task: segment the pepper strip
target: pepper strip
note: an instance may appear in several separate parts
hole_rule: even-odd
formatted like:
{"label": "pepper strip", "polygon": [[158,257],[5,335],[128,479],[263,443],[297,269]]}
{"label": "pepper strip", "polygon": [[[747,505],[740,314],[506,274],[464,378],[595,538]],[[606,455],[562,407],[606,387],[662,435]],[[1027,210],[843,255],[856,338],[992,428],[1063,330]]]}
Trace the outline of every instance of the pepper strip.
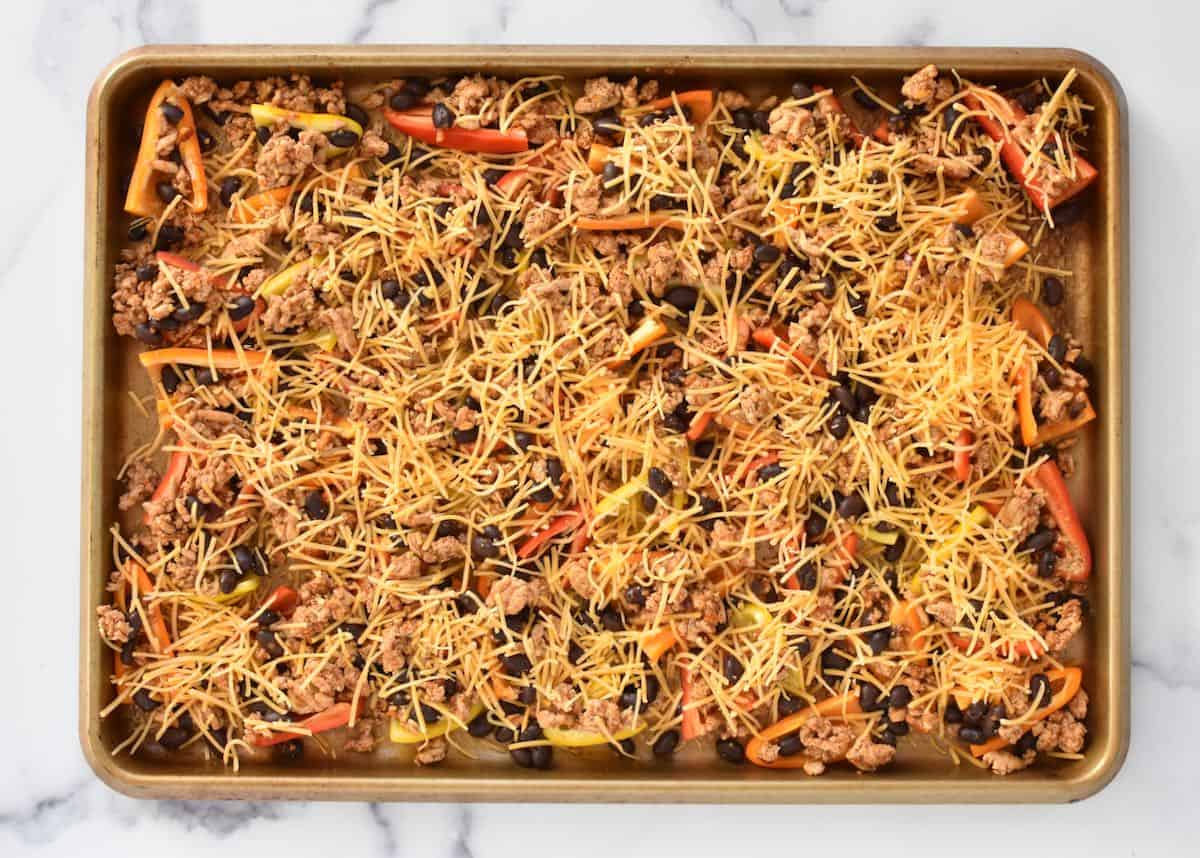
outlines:
{"label": "pepper strip", "polygon": [[[1039,722],[1066,706],[1080,690],[1082,682],[1082,671],[1077,667],[1069,667],[1045,672],[1051,683],[1062,679],[1062,688],[1052,696],[1048,705],[1038,711],[1030,723]],[[972,755],[978,758],[989,752],[1001,749],[1010,744],[999,735],[981,744],[972,744],[970,748]]]}
{"label": "pepper strip", "polygon": [[327,135],[340,131],[351,131],[358,139],[350,146],[339,146],[328,142],[324,150],[330,155],[339,155],[347,151],[360,140],[363,134],[363,128],[358,122],[346,116],[328,113],[315,113],[290,110],[273,105],[257,103],[250,106],[250,113],[256,126],[270,128],[281,121],[293,128],[318,132]]}
{"label": "pepper strip", "polygon": [[[171,638],[162,614],[161,607],[158,602],[147,602],[147,612],[150,623],[149,636],[151,644],[156,652],[166,655],[171,654]],[[137,563],[131,562],[127,565],[125,572],[127,577],[136,578],[138,596],[144,598],[153,593],[154,588],[144,567]],[[133,595],[131,583],[131,605]]]}
{"label": "pepper strip", "polygon": [[1027,366],[1021,366],[1017,371],[1015,382],[1017,387],[1016,404],[1018,419],[1023,444],[1027,447],[1031,447],[1035,445],[1038,429],[1033,410],[1032,388],[1029,370]]}
{"label": "pepper strip", "polygon": [[194,116],[189,103],[171,80],[165,80],[158,87],[152,97],[147,111],[136,161],[124,205],[125,212],[144,217],[153,217],[162,212],[165,204],[158,196],[152,162],[158,160],[157,145],[165,118],[161,108],[168,98],[174,97],[174,103],[183,114],[176,126],[178,131],[177,146],[184,167],[187,171],[192,184],[192,199],[188,204],[194,212],[204,212],[208,206],[208,189]]}
{"label": "pepper strip", "polygon": [[298,730],[292,733],[288,727],[277,727],[265,734],[253,734],[247,741],[256,747],[268,747],[311,734],[313,735],[348,725],[356,712],[356,708],[349,703],[337,703],[325,710],[302,720],[293,725]]}
{"label": "pepper strip", "polygon": [[679,638],[671,627],[668,626],[643,632],[640,641],[643,652],[652,662],[656,662],[668,651],[680,642]]}
{"label": "pepper strip", "polygon": [[230,349],[215,349],[172,347],[139,353],[139,361],[147,370],[173,364],[231,370],[255,369],[261,366],[267,359],[268,353],[264,351],[244,350],[240,352]]}
{"label": "pepper strip", "polygon": [[1012,139],[1009,128],[1026,118],[1026,112],[1016,103],[1004,99],[1011,116],[1011,122],[1001,120],[986,113],[982,100],[975,93],[968,93],[963,100],[970,109],[977,112],[972,117],[993,140],[1001,144],[1000,155],[1007,168],[1024,188],[1031,199],[1038,208],[1047,212],[1081,193],[1095,181],[1099,174],[1098,170],[1080,154],[1075,153],[1077,179],[1055,197],[1049,197],[1037,179],[1028,177],[1025,172],[1026,153],[1024,149]]}
{"label": "pepper strip", "polygon": [[553,538],[577,527],[584,522],[584,516],[577,506],[575,509],[556,518],[545,528],[532,536],[520,546],[517,552],[518,559],[526,559],[534,555]]}
{"label": "pepper strip", "polygon": [[1072,544],[1079,552],[1081,561],[1080,569],[1066,576],[1067,580],[1079,582],[1089,579],[1092,566],[1092,556],[1089,541],[1075,508],[1060,470],[1053,460],[1047,460],[1040,465],[1028,477],[1029,482],[1044,493],[1047,505],[1063,538]]}
{"label": "pepper strip", "polygon": [[611,368],[620,366],[667,334],[668,330],[666,325],[656,317],[646,317],[630,335],[628,354],[612,358],[607,365]]}
{"label": "pepper strip", "polygon": [[1011,320],[1015,326],[1028,334],[1045,350],[1053,334],[1053,328],[1037,306],[1027,298],[1020,296],[1014,300],[1011,311]]}
{"label": "pepper strip", "polygon": [[285,206],[296,189],[296,185],[291,184],[262,191],[237,201],[231,213],[233,222],[245,225],[254,223],[262,212],[274,209],[281,209]]}
{"label": "pepper strip", "polygon": [[793,360],[809,369],[813,375],[819,378],[827,378],[828,374],[823,365],[818,359],[807,354],[798,347],[790,345],[785,338],[779,335],[769,327],[755,329],[751,334],[751,338],[755,343],[773,353],[777,347],[780,352]]}
{"label": "pepper strip", "polygon": [[805,754],[799,754],[788,757],[779,757],[769,763],[761,758],[764,747],[776,739],[799,729],[810,719],[816,717],[835,717],[840,715],[844,718],[862,713],[857,691],[826,699],[806,709],[792,714],[767,727],[750,739],[746,746],[746,759],[755,765],[767,768],[784,769],[801,768],[810,760]]}
{"label": "pepper strip", "polygon": [[849,134],[852,141],[856,146],[860,146],[865,142],[866,138],[846,111],[837,95],[830,89],[821,85],[812,86],[813,93],[824,93],[822,100],[825,102],[830,113],[845,117],[849,128]]}
{"label": "pepper strip", "polygon": [[685,224],[683,220],[670,213],[653,213],[651,214],[632,214],[618,217],[606,218],[579,217],[574,223],[575,229],[586,231],[629,231],[665,227],[673,229],[683,229]]}
{"label": "pepper strip", "polygon": [[953,460],[953,466],[955,477],[961,484],[969,481],[972,464],[972,452],[975,441],[974,433],[969,429],[963,428],[956,439]]}
{"label": "pepper strip", "polygon": [[[1045,647],[1039,642],[1031,640],[1025,640],[1013,643],[1009,641],[1001,641],[995,652],[1003,658],[1007,658],[1011,655],[1020,658],[1040,659],[1045,653]],[[984,642],[977,636],[973,635],[969,636],[956,632],[946,632],[947,638],[954,647],[968,655],[972,655],[984,648]]]}
{"label": "pepper strip", "polygon": [[1040,427],[1034,442],[1034,446],[1045,444],[1075,432],[1096,418],[1097,415],[1089,399],[1081,413],[1075,417],[1054,423],[1046,424]]}
{"label": "pepper strip", "polygon": [[654,110],[668,110],[674,108],[677,101],[680,107],[686,106],[692,110],[690,120],[696,125],[702,125],[712,112],[715,104],[713,90],[692,90],[673,94],[649,102],[645,107]]}
{"label": "pepper strip", "polygon": [[493,129],[436,128],[433,123],[432,117],[428,110],[421,110],[400,112],[386,108],[382,111],[388,123],[401,132],[425,143],[459,151],[494,154],[510,154],[527,151],[529,144],[525,131],[519,129],[505,132]]}
{"label": "pepper strip", "polygon": [[[168,494],[176,489],[186,472],[189,462],[189,458],[186,452],[177,450],[172,452],[167,469],[150,498],[151,503],[158,502],[164,499]],[[151,520],[148,510],[143,517],[144,524],[149,525]]]}
{"label": "pepper strip", "polygon": [[686,667],[680,667],[681,705],[682,716],[681,727],[681,740],[686,741],[697,737],[703,733],[699,710],[691,705],[694,691],[691,671]]}

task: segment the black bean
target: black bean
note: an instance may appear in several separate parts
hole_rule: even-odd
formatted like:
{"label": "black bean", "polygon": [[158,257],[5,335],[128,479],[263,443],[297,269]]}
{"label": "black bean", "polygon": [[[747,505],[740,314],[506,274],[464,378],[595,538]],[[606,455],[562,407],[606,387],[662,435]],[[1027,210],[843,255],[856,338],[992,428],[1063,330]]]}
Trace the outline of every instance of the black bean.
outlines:
{"label": "black bean", "polygon": [[141,342],[150,346],[158,346],[162,344],[163,339],[156,325],[151,322],[137,324],[134,329],[135,337]]}
{"label": "black bean", "polygon": [[455,442],[461,444],[468,444],[476,441],[479,434],[479,426],[472,426],[462,429],[458,428],[452,429],[452,437]]}
{"label": "black bean", "polygon": [[539,745],[530,749],[530,763],[531,767],[539,770],[547,770],[552,767],[553,757],[553,747],[549,745]]}
{"label": "black bean", "polygon": [[753,253],[753,257],[754,261],[761,265],[769,265],[781,257],[781,250],[773,244],[764,243],[756,246]]}
{"label": "black bean", "polygon": [[744,674],[744,667],[738,659],[731,653],[725,653],[722,658],[722,671],[726,680],[729,685],[734,685],[741,679]]}
{"label": "black bean", "polygon": [[733,111],[731,117],[734,126],[743,130],[751,130],[753,127],[753,115],[751,110],[743,107]]}
{"label": "black bean", "polygon": [[1031,553],[1041,551],[1048,548],[1053,545],[1057,538],[1057,532],[1052,529],[1039,527],[1022,542],[1018,547],[1018,552],[1023,553]]}
{"label": "black bean", "polygon": [[879,688],[871,682],[860,682],[858,697],[860,706],[864,712],[872,712],[885,707],[881,702],[881,692]]}
{"label": "black bean", "polygon": [[833,389],[832,394],[834,398],[838,403],[847,413],[851,413],[857,408],[858,402],[856,397],[852,391],[845,385],[838,385]]}
{"label": "black bean", "polygon": [[133,700],[137,707],[143,711],[149,712],[157,708],[161,705],[159,701],[155,700],[148,689],[143,688],[135,692],[133,696]]}
{"label": "black bean", "polygon": [[175,125],[184,118],[184,111],[178,106],[169,102],[165,102],[160,105],[160,110],[163,116],[170,124]]}
{"label": "black bean", "polygon": [[259,646],[273,659],[282,657],[284,653],[284,649],[280,644],[274,632],[267,629],[259,629],[255,634],[255,639]]}
{"label": "black bean", "polygon": [[907,706],[913,698],[911,691],[906,685],[897,685],[889,692],[888,705],[892,708],[903,708]]}
{"label": "black bean", "polygon": [[261,126],[256,129],[256,137],[259,143],[264,145],[271,139],[272,135],[271,128],[266,126]]}
{"label": "black bean", "polygon": [[798,735],[793,733],[782,738],[778,743],[778,752],[780,756],[785,757],[794,756],[804,750],[803,744]]}
{"label": "black bean", "polygon": [[1042,287],[1042,299],[1045,304],[1049,306],[1058,306],[1063,300],[1065,293],[1064,283],[1061,279],[1055,276],[1047,276],[1043,282]]}
{"label": "black bean", "polygon": [[221,571],[218,576],[218,584],[220,592],[224,594],[229,594],[235,589],[241,578],[237,571],[229,569]]}
{"label": "black bean", "polygon": [[651,467],[647,473],[648,486],[653,493],[660,497],[665,497],[673,490],[674,486],[671,480],[668,476],[661,468],[655,467]]}
{"label": "black bean", "polygon": [[952,696],[948,701],[944,714],[944,721],[949,724],[960,724],[963,720],[963,713],[956,700]]}
{"label": "black bean", "polygon": [[599,115],[592,120],[593,129],[596,133],[611,137],[623,135],[625,131],[624,127],[619,117],[613,111],[608,111]]}
{"label": "black bean", "polygon": [[193,377],[195,385],[200,386],[206,386],[214,384],[218,379],[211,369],[207,367],[203,367],[196,371]]}
{"label": "black bean", "polygon": [[895,543],[886,546],[883,551],[883,556],[885,561],[893,563],[898,562],[902,557],[904,553],[907,541],[904,534],[899,534]]}
{"label": "black bean", "polygon": [[742,764],[745,760],[745,752],[744,748],[740,742],[733,738],[725,738],[720,740],[716,744],[716,750],[721,759],[732,764]]}
{"label": "black bean", "polygon": [[621,631],[625,628],[625,624],[622,615],[616,607],[612,606],[608,606],[601,610],[599,617],[601,624],[605,630],[612,632],[617,632]]}
{"label": "black bean", "polygon": [[177,245],[184,240],[185,234],[183,228],[172,224],[166,224],[160,227],[155,245],[155,250],[167,250],[172,246]]}
{"label": "black bean", "polygon": [[1032,676],[1030,680],[1029,689],[1031,704],[1036,705],[1038,709],[1045,707],[1049,702],[1052,696],[1052,690],[1050,682],[1046,674],[1042,673],[1037,673]]}
{"label": "black bean", "polygon": [[844,439],[849,430],[849,419],[843,411],[838,410],[833,412],[829,421],[829,430],[833,437],[838,440]]}
{"label": "black bean", "polygon": [[134,654],[137,642],[136,637],[132,637],[122,645],[120,652],[120,660],[123,665],[130,666],[134,664]]}
{"label": "black bean", "polygon": [[987,705],[986,701],[978,700],[972,702],[963,713],[963,719],[966,724],[972,725],[976,725],[980,724],[987,713]]}
{"label": "black bean", "polygon": [[1061,384],[1061,375],[1058,369],[1051,365],[1046,364],[1041,367],[1039,373],[1046,386],[1051,390],[1055,390],[1059,388]]}
{"label": "black bean", "polygon": [[770,132],[770,124],[768,111],[763,110],[757,110],[752,112],[752,120],[754,129],[765,134]]}
{"label": "black bean", "polygon": [[497,741],[503,744],[509,744],[515,739],[515,732],[511,727],[504,725],[500,725],[495,728],[494,737]]}
{"label": "black bean", "polygon": [[239,321],[247,317],[254,311],[256,304],[252,297],[245,295],[237,296],[227,310],[230,320],[235,321]]}
{"label": "black bean", "polygon": [[251,549],[244,545],[239,545],[234,548],[232,554],[236,569],[243,575],[248,575],[255,574],[259,568],[259,563],[256,553]]}
{"label": "black bean", "polygon": [[608,185],[616,181],[621,178],[623,172],[619,166],[610,161],[604,163],[601,174],[603,184]]}
{"label": "black bean", "polygon": [[129,241],[134,242],[140,241],[144,239],[148,236],[149,232],[148,222],[144,220],[137,220],[130,224],[127,231],[127,236]]}
{"label": "black bean", "polygon": [[1065,360],[1067,349],[1067,344],[1065,338],[1059,334],[1054,334],[1047,343],[1047,352],[1055,361],[1061,364]]}
{"label": "black bean", "polygon": [[886,650],[890,641],[892,633],[891,626],[873,631],[867,635],[866,641],[873,654],[877,655]]}
{"label": "black bean", "polygon": [[164,748],[170,750],[175,750],[182,746],[191,736],[191,731],[178,726],[167,727],[158,738],[158,743]]}
{"label": "black bean", "polygon": [[502,655],[500,659],[505,669],[506,673],[512,676],[522,676],[529,672],[532,668],[532,663],[528,657],[523,653],[511,653],[513,654]]}
{"label": "black bean", "polygon": [[870,110],[879,109],[879,105],[864,89],[857,88],[853,91],[852,96],[856,103],[865,108]]}
{"label": "black bean", "polygon": [[1018,740],[1014,745],[1014,751],[1018,756],[1022,756],[1028,752],[1035,749],[1037,744],[1037,738],[1032,731],[1026,731]]}
{"label": "black bean", "polygon": [[680,735],[678,730],[668,730],[656,738],[651,748],[654,755],[659,756],[667,756],[673,754],[678,746],[680,739]]}
{"label": "black bean", "polygon": [[776,478],[784,473],[785,469],[780,463],[771,463],[760,468],[757,473],[759,482],[764,483]]}
{"label": "black bean", "polygon": [[876,218],[876,228],[883,232],[894,232],[900,229],[897,217],[894,213]]}
{"label": "black bean", "polygon": [[454,123],[454,115],[450,108],[444,103],[437,103],[432,110],[432,120],[433,124],[436,128],[445,129],[452,127]]}
{"label": "black bean", "polygon": [[175,310],[172,314],[172,318],[179,323],[187,323],[195,321],[201,317],[206,310],[206,306],[201,303],[197,302],[186,305]]}
{"label": "black bean", "polygon": [[500,552],[500,548],[496,545],[495,540],[483,534],[475,534],[471,540],[471,552],[473,557],[478,560],[492,558],[498,556]]}
{"label": "black bean", "polygon": [[664,300],[684,314],[688,314],[696,307],[698,299],[698,291],[695,287],[679,285],[671,287],[664,295]]}
{"label": "black bean", "polygon": [[158,266],[153,262],[137,266],[135,271],[136,277],[139,282],[148,282],[154,280],[158,271]]}
{"label": "black bean", "polygon": [[829,647],[822,652],[820,658],[822,669],[826,671],[846,670],[850,665],[850,661],[838,652],[833,647]]}
{"label": "black bean", "polygon": [[867,507],[866,503],[858,492],[852,492],[843,498],[836,508],[838,513],[842,518],[853,519],[867,511]]}
{"label": "black bean", "polygon": [[344,115],[364,128],[370,124],[370,117],[366,110],[357,104],[351,103],[347,103]]}
{"label": "black bean", "polygon": [[531,768],[533,764],[532,749],[528,748],[513,748],[509,750],[512,761],[518,766],[524,768]]}
{"label": "black bean", "polygon": [[803,100],[809,98],[814,94],[812,88],[808,85],[802,82],[795,82],[791,88],[791,93],[794,99]]}
{"label": "black bean", "polygon": [[867,315],[868,311],[868,300],[865,295],[853,290],[849,290],[848,295],[848,303],[852,312],[856,315],[861,317]]}
{"label": "black bean", "polygon": [[219,198],[223,206],[228,207],[231,205],[233,196],[240,190],[242,183],[240,178],[235,176],[230,176],[223,179],[220,186]]}
{"label": "black bean", "polygon": [[163,367],[160,376],[164,391],[168,394],[173,394],[177,389],[181,379],[178,373],[172,365],[167,365]]}
{"label": "black bean", "polygon": [[315,489],[307,494],[304,501],[304,508],[307,515],[310,519],[317,520],[322,520],[327,518],[330,513],[330,507],[323,490]]}
{"label": "black bean", "polygon": [[964,725],[958,728],[958,737],[962,740],[971,744],[981,744],[986,741],[987,737],[981,728]]}
{"label": "black bean", "polygon": [[903,736],[908,734],[910,729],[909,724],[905,721],[893,721],[889,720],[887,726],[887,732],[895,736]]}
{"label": "black bean", "polygon": [[1037,573],[1040,578],[1049,578],[1053,576],[1057,562],[1057,555],[1051,550],[1045,550],[1038,557]]}

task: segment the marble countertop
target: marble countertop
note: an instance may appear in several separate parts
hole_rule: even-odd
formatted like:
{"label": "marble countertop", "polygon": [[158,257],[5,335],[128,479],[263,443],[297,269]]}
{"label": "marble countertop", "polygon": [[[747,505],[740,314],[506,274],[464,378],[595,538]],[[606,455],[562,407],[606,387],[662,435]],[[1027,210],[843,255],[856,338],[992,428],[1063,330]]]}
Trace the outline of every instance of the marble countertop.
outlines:
{"label": "marble countertop", "polygon": [[[0,765],[0,854],[64,856],[115,850],[184,855],[285,850],[290,855],[492,856],[519,850],[528,855],[738,855],[760,848],[769,854],[795,843],[819,850],[850,843],[865,853],[980,856],[1012,851],[1068,855],[1179,855],[1194,850],[1200,826],[1194,804],[1200,793],[1200,745],[1189,712],[1200,705],[1200,583],[1198,575],[1200,480],[1200,404],[1189,392],[1200,374],[1197,215],[1200,173],[1191,163],[1200,123],[1194,102],[1195,12],[1177,3],[1145,1],[1135,6],[1014,0],[986,7],[946,0],[758,0],[535,2],[531,0],[367,0],[328,3],[136,0],[37,0],[8,6],[0,69],[12,86],[9,126],[0,140],[7,171],[0,214],[0,293],[10,325],[0,345],[10,399],[23,405],[0,425],[0,460],[7,487],[0,494],[8,592],[2,635],[11,673],[0,725],[9,745]],[[1112,785],[1095,797],[1071,806],[955,808],[588,807],[166,802],[134,802],[103,787],[86,768],[76,740],[77,528],[84,104],[93,77],[117,53],[146,42],[276,42],[714,43],[745,44],[1066,45],[1090,52],[1109,65],[1127,92],[1132,144],[1132,495],[1134,609],[1133,734],[1129,760]]]}

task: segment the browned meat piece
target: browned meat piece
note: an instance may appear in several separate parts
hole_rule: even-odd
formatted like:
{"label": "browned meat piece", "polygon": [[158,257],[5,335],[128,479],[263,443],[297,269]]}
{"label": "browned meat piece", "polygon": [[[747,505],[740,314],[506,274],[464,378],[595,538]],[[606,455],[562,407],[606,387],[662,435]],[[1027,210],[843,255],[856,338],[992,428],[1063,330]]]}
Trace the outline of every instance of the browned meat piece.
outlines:
{"label": "browned meat piece", "polygon": [[415,765],[423,766],[434,765],[443,761],[447,754],[448,745],[446,739],[439,737],[435,737],[424,744],[419,748],[414,758]]}
{"label": "browned meat piece", "polygon": [[344,750],[351,752],[366,753],[374,750],[376,743],[374,732],[375,721],[371,719],[363,719],[355,722],[354,726],[349,728],[349,733],[343,744]]}
{"label": "browned meat piece", "polygon": [[1021,541],[1036,529],[1045,500],[1043,492],[1021,483],[1015,487],[1013,493],[1001,508],[997,517],[999,522],[1013,533],[1016,540]]}
{"label": "browned meat piece", "polygon": [[540,579],[523,580],[515,576],[501,576],[493,584],[487,598],[488,604],[498,606],[505,615],[517,614],[528,605],[536,604],[542,596],[544,585]]}
{"label": "browned meat piece", "polygon": [[328,144],[324,135],[318,132],[305,131],[300,134],[299,140],[294,140],[286,134],[276,134],[263,146],[256,160],[255,169],[261,186],[268,189],[287,185],[297,179],[310,166],[324,162],[324,151]]}
{"label": "browned meat piece", "polygon": [[846,759],[860,771],[872,772],[881,767],[890,763],[894,758],[896,750],[892,745],[872,741],[869,735],[863,735],[854,744],[846,754]]}
{"label": "browned meat piece", "polygon": [[799,736],[807,755],[820,762],[825,763],[835,762],[845,758],[854,743],[854,733],[846,724],[822,717],[814,717],[806,721],[800,728]]}
{"label": "browned meat piece", "polygon": [[935,96],[937,79],[939,71],[936,65],[930,64],[920,69],[906,80],[901,89],[901,96],[916,104],[923,104],[932,100]]}
{"label": "browned meat piece", "polygon": [[123,644],[128,641],[132,632],[132,628],[124,613],[111,605],[97,606],[98,622],[99,630],[102,638],[110,644],[117,645]]}
{"label": "browned meat piece", "polygon": [[988,764],[994,774],[1007,775],[1027,768],[1036,758],[1036,751],[1031,750],[1019,757],[1015,754],[1006,750],[999,750],[986,753],[982,758],[984,762]]}
{"label": "browned meat piece", "polygon": [[132,462],[125,475],[125,490],[119,499],[118,504],[119,509],[123,511],[133,508],[150,497],[160,481],[160,476],[157,470],[145,460],[137,459]]}

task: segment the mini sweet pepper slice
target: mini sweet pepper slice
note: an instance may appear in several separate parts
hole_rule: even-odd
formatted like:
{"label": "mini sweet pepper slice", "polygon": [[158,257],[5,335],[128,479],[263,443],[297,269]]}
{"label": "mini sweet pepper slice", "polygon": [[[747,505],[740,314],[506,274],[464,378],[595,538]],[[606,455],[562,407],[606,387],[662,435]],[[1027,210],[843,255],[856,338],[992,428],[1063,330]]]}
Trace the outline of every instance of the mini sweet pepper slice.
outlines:
{"label": "mini sweet pepper slice", "polygon": [[384,115],[389,124],[400,132],[428,144],[460,151],[493,154],[510,154],[527,151],[530,146],[525,132],[520,129],[505,131],[490,129],[439,128],[434,125],[430,109],[420,108],[409,111],[394,111],[385,107]]}
{"label": "mini sweet pepper slice", "polygon": [[166,103],[175,106],[183,114],[175,124],[177,133],[177,147],[183,167],[191,180],[192,197],[187,203],[194,212],[206,211],[208,203],[208,190],[195,120],[189,103],[172,80],[165,80],[157,88],[151,99],[143,126],[142,135],[124,206],[126,212],[143,217],[156,217],[163,211],[165,203],[158,194],[157,186],[165,174],[155,169],[153,163],[161,159],[156,149],[163,130],[168,121],[162,109]]}
{"label": "mini sweet pepper slice", "polygon": [[[251,104],[250,111],[256,127],[272,127],[278,122],[283,122],[293,128],[319,132],[326,135],[329,141],[325,151],[330,155],[339,155],[353,147],[363,135],[363,128],[358,122],[346,116],[326,113],[312,113],[289,110],[272,105],[262,104]],[[339,142],[343,135],[338,132],[347,132],[355,137],[352,142]]]}

